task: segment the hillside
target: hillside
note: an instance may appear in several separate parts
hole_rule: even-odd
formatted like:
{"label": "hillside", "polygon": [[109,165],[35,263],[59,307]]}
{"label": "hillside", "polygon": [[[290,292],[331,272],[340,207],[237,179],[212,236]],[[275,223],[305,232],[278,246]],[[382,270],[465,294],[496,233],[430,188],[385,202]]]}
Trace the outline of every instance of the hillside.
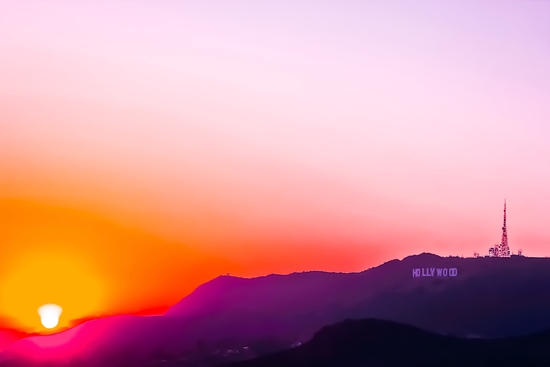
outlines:
{"label": "hillside", "polygon": [[[550,327],[550,259],[518,257],[506,258],[443,258],[430,254],[422,254],[388,262],[360,273],[341,273],[309,272],[286,275],[272,275],[251,279],[223,276],[202,285],[162,316],[154,317],[121,316],[91,321],[65,332],[54,335],[28,338],[15,342],[0,354],[0,361],[26,358],[68,361],[78,357],[99,362],[123,349],[137,360],[147,360],[152,354],[158,357],[180,355],[184,350],[191,354],[223,347],[228,349],[268,342],[268,347],[260,347],[246,358],[285,348],[296,342],[306,342],[321,328],[349,318],[360,319],[373,318],[391,320],[442,334],[491,337],[521,335],[536,332]],[[435,276],[413,277],[413,269],[432,269]],[[437,276],[437,268],[456,269],[457,276]]]}
{"label": "hillside", "polygon": [[[461,335],[475,334],[483,336],[516,335],[534,332],[550,325],[550,298],[546,296],[550,290],[550,259],[521,257],[503,258],[443,258],[429,253],[405,258],[401,261],[394,260],[363,272],[347,274],[314,272],[289,274],[285,276],[275,275],[251,279],[220,277],[203,285],[167,312],[167,317],[213,317],[221,321],[220,327],[236,330],[248,324],[243,315],[254,315],[255,323],[264,322],[263,329],[275,332],[289,332],[302,339],[310,337],[319,327],[349,318],[380,318],[404,323],[439,332]],[[417,268],[456,268],[458,273],[455,277],[412,277],[412,270]]]}
{"label": "hillside", "polygon": [[448,366],[465,367],[488,366],[550,366],[550,331],[527,336],[496,339],[465,339],[431,333],[411,326],[375,319],[366,320],[347,320],[334,325],[325,327],[315,334],[311,341],[301,346],[270,355],[246,361],[222,365],[218,367],[382,367],[405,366]]}

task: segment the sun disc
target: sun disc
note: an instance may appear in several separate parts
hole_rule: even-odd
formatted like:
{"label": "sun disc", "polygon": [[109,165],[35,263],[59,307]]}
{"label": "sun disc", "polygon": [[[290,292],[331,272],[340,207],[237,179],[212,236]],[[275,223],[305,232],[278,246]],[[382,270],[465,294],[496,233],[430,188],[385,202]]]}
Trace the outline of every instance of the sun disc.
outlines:
{"label": "sun disc", "polygon": [[53,304],[47,304],[42,306],[37,310],[40,316],[42,325],[46,328],[49,329],[55,328],[59,322],[59,318],[62,312],[62,308],[60,306]]}

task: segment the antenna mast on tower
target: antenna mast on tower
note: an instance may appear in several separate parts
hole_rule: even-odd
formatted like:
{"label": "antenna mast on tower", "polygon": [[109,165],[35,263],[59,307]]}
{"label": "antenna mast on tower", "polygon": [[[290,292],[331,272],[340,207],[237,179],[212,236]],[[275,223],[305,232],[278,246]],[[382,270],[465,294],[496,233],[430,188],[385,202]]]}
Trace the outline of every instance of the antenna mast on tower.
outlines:
{"label": "antenna mast on tower", "polygon": [[508,244],[507,232],[506,223],[506,199],[504,202],[504,212],[503,223],[502,232],[503,230],[502,237],[500,247],[500,257],[510,257],[510,250]]}
{"label": "antenna mast on tower", "polygon": [[502,234],[501,243],[495,245],[489,249],[489,256],[494,257],[510,257],[510,250],[508,244],[507,232],[506,223],[506,199],[504,202],[504,212],[503,219]]}

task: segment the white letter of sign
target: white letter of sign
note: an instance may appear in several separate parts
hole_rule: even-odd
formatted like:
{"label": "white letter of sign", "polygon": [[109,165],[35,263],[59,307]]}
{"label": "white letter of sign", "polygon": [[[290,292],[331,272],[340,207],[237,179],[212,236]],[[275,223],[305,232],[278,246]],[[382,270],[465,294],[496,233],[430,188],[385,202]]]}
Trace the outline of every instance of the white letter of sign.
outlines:
{"label": "white letter of sign", "polygon": [[453,276],[457,276],[457,268],[452,268],[450,269],[449,270],[449,275],[455,277]]}

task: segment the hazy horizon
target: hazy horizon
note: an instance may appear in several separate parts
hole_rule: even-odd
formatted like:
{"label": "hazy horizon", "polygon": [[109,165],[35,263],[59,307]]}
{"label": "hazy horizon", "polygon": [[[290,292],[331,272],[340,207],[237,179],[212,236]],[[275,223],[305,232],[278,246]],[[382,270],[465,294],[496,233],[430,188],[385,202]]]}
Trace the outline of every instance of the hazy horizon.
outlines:
{"label": "hazy horizon", "polygon": [[0,0],[0,108],[3,112],[0,145],[0,315],[29,327],[39,327],[36,309],[47,302],[63,305],[65,322],[98,314],[130,312],[172,304],[203,282],[225,272],[243,276],[314,270],[352,272],[417,252],[471,256],[475,250],[483,255],[501,238],[502,204],[506,198],[510,250],[522,248],[526,256],[547,257],[550,235],[546,229],[550,201],[549,136],[550,98],[550,1],[426,1],[263,1],[195,2],[21,1]]}

